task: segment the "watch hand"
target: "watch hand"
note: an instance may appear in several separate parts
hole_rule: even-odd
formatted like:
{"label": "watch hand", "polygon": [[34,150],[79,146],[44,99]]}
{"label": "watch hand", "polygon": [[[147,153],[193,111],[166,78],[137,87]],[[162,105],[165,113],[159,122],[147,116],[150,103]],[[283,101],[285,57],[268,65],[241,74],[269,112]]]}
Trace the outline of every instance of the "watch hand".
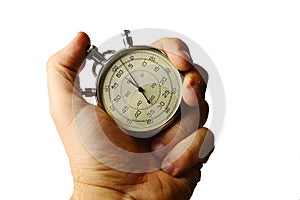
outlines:
{"label": "watch hand", "polygon": [[139,92],[141,92],[147,101],[147,103],[151,104],[150,103],[150,101],[146,96],[144,92],[144,89],[138,85],[136,81],[133,77],[131,73],[129,71],[126,66],[120,58],[120,61],[125,68],[128,73],[131,77],[133,81],[129,80],[131,79],[124,78],[127,80],[136,87],[137,87]]}
{"label": "watch hand", "polygon": [[139,86],[139,90],[137,91],[141,92],[147,101],[147,103],[151,104],[150,103],[150,101],[146,96],[144,92],[144,89],[140,87]]}
{"label": "watch hand", "polygon": [[140,87],[133,82],[129,79],[125,78],[127,81],[128,79],[128,83],[129,82],[133,85],[138,88],[138,92],[141,92],[147,101],[147,103],[151,104],[150,103],[150,101],[146,96],[144,92],[145,90],[141,87]]}
{"label": "watch hand", "polygon": [[[134,85],[138,87],[139,89],[139,87],[136,81],[133,77],[131,73],[129,71],[126,66],[120,58],[120,61],[130,76],[134,82],[135,84]],[[133,82],[132,81],[132,83],[133,83]]]}
{"label": "watch hand", "polygon": [[131,80],[127,78],[125,78],[126,80],[136,87],[139,88],[139,86]]}
{"label": "watch hand", "polygon": [[151,104],[150,103],[150,100],[148,99],[144,93],[144,89],[141,87],[140,87],[130,80],[131,79],[125,78],[126,80],[136,87],[137,87],[139,92],[141,92],[147,101],[147,103]]}

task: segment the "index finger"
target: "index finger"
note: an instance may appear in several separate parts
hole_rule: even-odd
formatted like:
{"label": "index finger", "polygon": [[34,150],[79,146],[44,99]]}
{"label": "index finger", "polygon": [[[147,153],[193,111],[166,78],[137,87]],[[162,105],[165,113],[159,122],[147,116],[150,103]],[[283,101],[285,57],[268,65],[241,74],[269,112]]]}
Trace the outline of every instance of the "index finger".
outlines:
{"label": "index finger", "polygon": [[176,68],[181,71],[186,71],[192,68],[193,66],[193,61],[190,55],[189,54],[189,49],[185,43],[181,40],[177,38],[162,38],[153,43],[152,42],[152,46],[157,48],[166,53]]}

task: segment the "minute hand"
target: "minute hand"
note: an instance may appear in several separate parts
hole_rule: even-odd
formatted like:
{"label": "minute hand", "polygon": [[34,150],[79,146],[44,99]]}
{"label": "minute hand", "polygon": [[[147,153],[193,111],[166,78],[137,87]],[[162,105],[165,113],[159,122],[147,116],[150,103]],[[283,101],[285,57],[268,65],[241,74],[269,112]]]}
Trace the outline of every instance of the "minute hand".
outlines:
{"label": "minute hand", "polygon": [[144,92],[144,89],[140,87],[139,86],[138,91],[141,92],[147,101],[147,103],[151,104],[150,103],[150,101],[146,96]]}

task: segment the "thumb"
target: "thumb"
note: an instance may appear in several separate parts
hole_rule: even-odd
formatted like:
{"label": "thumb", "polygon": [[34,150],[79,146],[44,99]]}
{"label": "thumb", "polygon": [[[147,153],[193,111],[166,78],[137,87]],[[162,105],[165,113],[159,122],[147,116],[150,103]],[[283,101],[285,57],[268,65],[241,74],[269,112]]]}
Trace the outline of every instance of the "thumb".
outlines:
{"label": "thumb", "polygon": [[[80,67],[86,56],[86,50],[90,43],[90,40],[87,34],[80,31],[73,40],[65,47],[61,50],[55,54],[48,60],[47,67],[48,89],[49,96],[50,100],[50,108],[51,114],[55,121],[59,118],[72,117],[72,101],[74,101],[73,93],[80,90],[79,85],[76,81],[76,78]],[[78,92],[76,98],[82,102],[83,102],[81,96]]]}

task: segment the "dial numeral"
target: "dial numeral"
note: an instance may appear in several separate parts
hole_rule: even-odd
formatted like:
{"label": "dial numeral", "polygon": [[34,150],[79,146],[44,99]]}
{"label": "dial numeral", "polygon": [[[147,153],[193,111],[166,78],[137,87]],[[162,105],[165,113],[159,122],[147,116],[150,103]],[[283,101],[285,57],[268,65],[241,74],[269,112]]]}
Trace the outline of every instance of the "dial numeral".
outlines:
{"label": "dial numeral", "polygon": [[119,70],[119,72],[115,75],[119,78],[120,78],[124,72],[122,71],[124,70]]}
{"label": "dial numeral", "polygon": [[161,83],[163,85],[166,83],[167,79],[168,78],[164,77],[158,82]]}
{"label": "dial numeral", "polygon": [[150,110],[147,114],[147,115],[150,119],[155,112],[154,110]]}
{"label": "dial numeral", "polygon": [[157,106],[159,109],[160,111],[162,108],[165,104],[162,100],[158,106]]}
{"label": "dial numeral", "polygon": [[137,106],[139,106],[143,103],[142,102],[140,99],[137,103]]}
{"label": "dial numeral", "polygon": [[170,109],[171,108],[167,107],[165,109],[165,113],[169,113]]}
{"label": "dial numeral", "polygon": [[116,81],[111,87],[111,88],[115,90],[119,85]]}
{"label": "dial numeral", "polygon": [[143,60],[142,65],[144,68],[147,64],[147,62],[145,61],[144,62]]}
{"label": "dial numeral", "polygon": [[131,119],[127,119],[126,122],[128,124],[132,124],[132,120]]}
{"label": "dial numeral", "polygon": [[171,93],[167,90],[161,95],[165,98],[167,98],[167,96]]}
{"label": "dial numeral", "polygon": [[151,97],[149,99],[150,102],[153,102],[155,99],[156,98],[155,95],[151,95]]}
{"label": "dial numeral", "polygon": [[124,113],[130,108],[128,106],[124,106],[122,110],[122,113]]}
{"label": "dial numeral", "polygon": [[116,65],[112,68],[113,73],[114,72],[116,72],[117,71],[119,67]]}
{"label": "dial numeral", "polygon": [[112,112],[114,112],[115,111],[115,107],[112,105],[109,107]]}
{"label": "dial numeral", "polygon": [[151,56],[149,58],[150,61],[155,61],[155,57]]}
{"label": "dial numeral", "polygon": [[119,102],[119,101],[121,98],[120,94],[119,96],[118,94],[114,99],[115,102]]}
{"label": "dial numeral", "polygon": [[176,88],[172,88],[172,94],[176,94],[177,90]]}
{"label": "dial numeral", "polygon": [[135,117],[137,118],[142,112],[139,110],[138,109],[135,113]]}
{"label": "dial numeral", "polygon": [[152,119],[148,119],[147,122],[148,125],[153,123],[153,120]]}
{"label": "dial numeral", "polygon": [[156,83],[152,83],[151,88],[154,89],[157,84]]}
{"label": "dial numeral", "polygon": [[110,92],[108,91],[110,90],[108,85],[107,84],[104,88],[105,93],[106,92]]}
{"label": "dial numeral", "polygon": [[132,93],[129,91],[127,91],[124,96],[127,97]]}

